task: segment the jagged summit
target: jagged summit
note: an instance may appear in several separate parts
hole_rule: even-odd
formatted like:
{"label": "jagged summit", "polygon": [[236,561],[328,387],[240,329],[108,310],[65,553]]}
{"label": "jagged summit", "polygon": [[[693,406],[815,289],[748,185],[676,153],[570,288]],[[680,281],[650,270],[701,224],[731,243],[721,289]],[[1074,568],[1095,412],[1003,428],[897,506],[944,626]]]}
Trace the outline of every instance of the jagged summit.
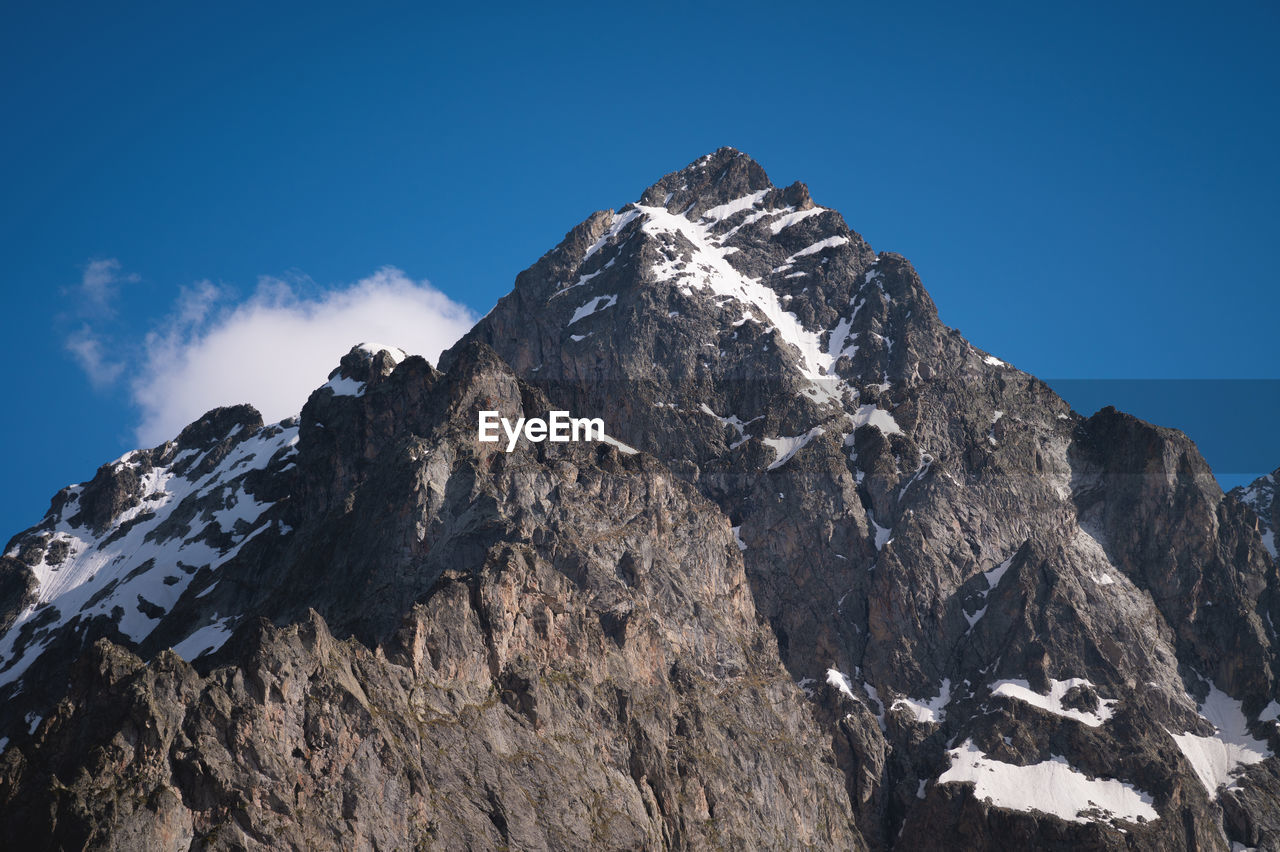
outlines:
{"label": "jagged summit", "polygon": [[732,148],[724,147],[702,157],[680,170],[667,175],[644,191],[637,203],[648,207],[659,207],[696,219],[709,209],[758,193],[768,192],[774,188],[764,169],[747,155]]}
{"label": "jagged summit", "polygon": [[372,381],[389,375],[408,355],[404,350],[397,347],[365,342],[353,346],[328,376],[329,381],[323,386],[337,395],[358,395]]}
{"label": "jagged summit", "polygon": [[1280,468],[1271,473],[1260,477],[1246,487],[1237,487],[1230,492],[1231,496],[1250,508],[1258,517],[1258,528],[1264,545],[1274,559],[1277,555],[1275,535],[1280,526],[1280,502],[1276,498],[1280,485]]}
{"label": "jagged summit", "polygon": [[[608,345],[611,328],[628,325],[635,311],[654,312],[653,320],[683,339],[692,319],[714,322],[718,336],[732,341],[761,338],[776,358],[752,357],[754,371],[764,366],[761,361],[778,361],[769,371],[797,372],[819,398],[841,394],[838,376],[876,376],[875,386],[892,383],[891,374],[913,375],[917,368],[910,363],[894,364],[893,342],[909,330],[892,328],[913,316],[919,328],[937,313],[908,262],[893,254],[878,258],[858,233],[851,231],[838,212],[815,205],[803,183],[775,189],[759,164],[732,148],[723,148],[662,179],[645,191],[639,202],[594,214],[567,234],[561,244],[518,277],[514,291],[498,303],[500,312],[510,303],[521,316],[567,344],[593,348],[591,340]],[[526,349],[509,353],[518,369],[544,369],[543,377],[554,377],[562,365]],[[716,345],[716,358],[729,370],[745,368],[732,362],[740,345]],[[604,380],[625,366],[605,360],[596,372]],[[689,345],[714,345],[704,340]]]}
{"label": "jagged summit", "polygon": [[789,207],[801,212],[813,206],[806,184],[797,182],[783,189],[774,186],[762,166],[745,153],[731,147],[723,147],[698,159],[679,171],[671,173],[646,189],[636,203],[643,206],[663,208],[696,221],[715,208],[722,209],[708,218],[725,219],[725,205],[740,206],[747,197],[761,200],[776,192],[777,207]]}

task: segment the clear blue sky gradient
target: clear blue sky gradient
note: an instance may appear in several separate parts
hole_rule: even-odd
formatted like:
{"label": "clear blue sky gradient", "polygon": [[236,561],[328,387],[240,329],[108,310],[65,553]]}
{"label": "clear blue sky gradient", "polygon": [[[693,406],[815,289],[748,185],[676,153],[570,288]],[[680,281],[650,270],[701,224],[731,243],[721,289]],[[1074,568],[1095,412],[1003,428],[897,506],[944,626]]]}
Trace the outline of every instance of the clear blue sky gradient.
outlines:
{"label": "clear blue sky gradient", "polygon": [[[879,250],[900,251],[915,263],[946,321],[983,348],[1043,378],[1276,378],[1280,148],[1279,13],[1275,4],[698,4],[470,4],[445,13],[428,4],[192,4],[90,4],[17,0],[0,11],[0,253],[3,287],[0,338],[8,374],[0,478],[0,540],[39,519],[54,491],[130,448],[136,415],[122,389],[95,393],[63,348],[75,312],[66,295],[91,259],[114,258],[141,279],[122,288],[116,323],[138,338],[170,308],[178,287],[206,278],[251,291],[258,276],[302,272],[323,285],[347,283],[391,263],[484,313],[524,269],[592,211],[626,203],[657,178],[726,143],[752,154],[779,184],[804,179],[819,203],[836,208]],[[1234,440],[1227,425],[1215,436],[1183,426],[1204,445]],[[1266,442],[1280,464],[1272,428],[1248,440]],[[1213,408],[1212,398],[1187,400],[1188,410]]]}

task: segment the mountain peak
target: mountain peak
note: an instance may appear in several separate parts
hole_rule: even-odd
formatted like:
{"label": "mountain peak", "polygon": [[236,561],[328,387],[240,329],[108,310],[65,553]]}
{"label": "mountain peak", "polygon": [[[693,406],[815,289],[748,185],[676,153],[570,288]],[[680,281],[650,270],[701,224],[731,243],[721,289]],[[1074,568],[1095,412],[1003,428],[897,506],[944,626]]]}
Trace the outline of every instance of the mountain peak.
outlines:
{"label": "mountain peak", "polygon": [[[593,214],[519,277],[513,290],[434,366],[378,343],[350,349],[296,418],[269,425],[248,405],[212,411],[162,447],[132,452],[58,494],[42,523],[15,537],[0,556],[0,830],[22,848],[174,845],[259,848],[359,845],[633,849],[717,845],[737,847],[938,848],[940,837],[962,837],[966,848],[1001,848],[1009,835],[1031,848],[1166,849],[1280,848],[1277,526],[1274,473],[1225,499],[1188,438],[1109,409],[1084,420],[1044,384],[946,329],[906,258],[872,251],[835,210],[815,206],[803,183],[778,189],[749,156],[725,147],[658,181],[638,202]],[[606,438],[562,441],[526,428],[501,447],[476,431],[490,411],[512,424],[570,416],[604,423]]]}
{"label": "mountain peak", "polygon": [[646,189],[639,200],[640,205],[652,207],[662,207],[673,213],[680,213],[695,219],[710,209],[756,194],[775,189],[763,167],[746,154],[730,147],[723,147],[702,157],[683,168],[664,177]]}

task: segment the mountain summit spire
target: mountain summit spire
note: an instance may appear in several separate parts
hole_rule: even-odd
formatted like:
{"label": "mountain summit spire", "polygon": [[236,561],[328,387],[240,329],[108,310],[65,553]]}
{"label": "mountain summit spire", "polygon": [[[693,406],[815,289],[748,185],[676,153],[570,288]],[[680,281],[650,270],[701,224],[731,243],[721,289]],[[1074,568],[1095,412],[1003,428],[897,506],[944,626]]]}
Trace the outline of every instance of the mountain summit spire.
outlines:
{"label": "mountain summit spire", "polygon": [[708,209],[760,192],[775,188],[763,168],[746,154],[730,147],[723,147],[702,157],[680,170],[665,176],[643,192],[638,203],[647,206],[659,207],[696,218]]}

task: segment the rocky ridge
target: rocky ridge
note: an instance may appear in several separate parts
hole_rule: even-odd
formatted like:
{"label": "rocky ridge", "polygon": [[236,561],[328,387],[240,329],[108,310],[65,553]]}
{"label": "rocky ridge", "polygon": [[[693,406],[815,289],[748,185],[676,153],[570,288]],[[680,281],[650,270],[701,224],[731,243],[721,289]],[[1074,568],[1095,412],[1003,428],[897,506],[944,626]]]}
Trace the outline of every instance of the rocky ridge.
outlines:
{"label": "rocky ridge", "polygon": [[1258,478],[1248,486],[1233,489],[1228,495],[1249,507],[1257,517],[1257,527],[1265,547],[1274,560],[1277,556],[1275,533],[1280,526],[1280,504],[1275,499],[1280,480],[1280,468],[1271,473]]}
{"label": "rocky ridge", "polygon": [[[11,540],[0,565],[1,799],[6,835],[52,847],[634,848],[1280,848],[1280,797],[1272,482],[1227,499],[1187,437],[1109,409],[1084,419],[1046,386],[947,329],[908,261],[873,249],[800,183],[779,189],[749,156],[724,148],[650,186],[636,203],[592,215],[535,264],[438,366],[379,345],[353,348],[296,420],[268,426],[248,407],[213,411],[168,445],[130,454],[56,497],[43,523]],[[480,407],[512,417],[560,409],[605,418],[612,443],[521,445],[511,455],[474,439]]]}

